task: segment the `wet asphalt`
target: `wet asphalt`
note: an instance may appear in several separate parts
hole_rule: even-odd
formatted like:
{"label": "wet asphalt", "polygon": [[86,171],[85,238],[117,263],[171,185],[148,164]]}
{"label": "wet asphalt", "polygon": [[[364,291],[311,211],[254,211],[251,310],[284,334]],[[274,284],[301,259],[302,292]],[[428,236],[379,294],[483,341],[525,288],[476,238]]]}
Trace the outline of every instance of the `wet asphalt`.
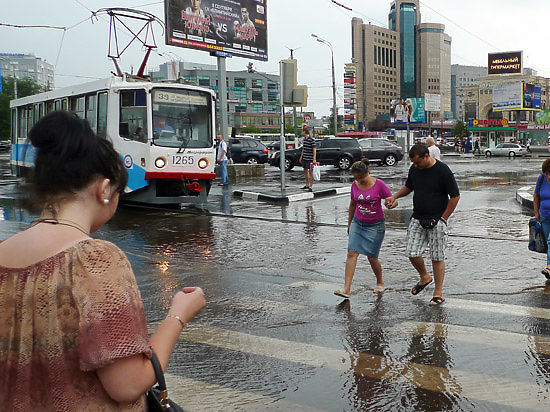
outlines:
{"label": "wet asphalt", "polygon": [[[400,200],[399,208],[386,212],[386,233],[380,256],[387,290],[379,297],[372,293],[376,281],[365,256],[359,259],[350,301],[333,296],[333,290],[342,286],[347,246],[347,211],[349,195],[279,205],[233,198],[232,190],[273,190],[278,187],[278,169],[267,166],[265,176],[236,182],[225,188],[213,186],[207,206],[162,210],[121,207],[113,219],[94,236],[114,242],[126,252],[132,264],[151,326],[163,318],[174,292],[184,285],[199,285],[205,290],[208,305],[182,335],[168,367],[169,393],[188,410],[393,411],[507,411],[550,410],[550,285],[540,273],[546,257],[527,250],[528,220],[533,213],[515,202],[516,189],[535,183],[543,159],[473,159],[449,157],[445,160],[454,172],[461,190],[460,204],[450,220],[444,291],[446,302],[438,308],[427,307],[434,286],[413,297],[409,291],[419,278],[404,255],[406,230],[412,209],[412,196]],[[34,217],[24,204],[25,186],[9,177],[6,159],[0,158],[0,228],[2,239],[26,226]],[[410,164],[401,161],[396,167],[373,166],[370,174],[385,181],[393,192],[400,189]],[[351,185],[349,173],[325,166],[317,189]],[[302,171],[295,169],[287,174],[289,191],[297,191],[303,184]]]}

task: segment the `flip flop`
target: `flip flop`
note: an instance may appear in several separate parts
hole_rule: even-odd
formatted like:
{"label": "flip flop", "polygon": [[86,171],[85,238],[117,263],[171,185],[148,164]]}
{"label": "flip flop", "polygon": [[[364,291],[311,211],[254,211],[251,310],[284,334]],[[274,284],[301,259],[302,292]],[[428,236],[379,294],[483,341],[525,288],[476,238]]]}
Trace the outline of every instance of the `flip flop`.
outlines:
{"label": "flip flop", "polygon": [[442,304],[446,300],[442,297],[433,297],[430,301],[429,307],[430,306],[437,306]]}
{"label": "flip flop", "polygon": [[432,283],[433,279],[428,282],[424,284],[420,284],[420,282],[419,282],[412,288],[411,293],[412,295],[416,295],[418,294],[427,286],[431,283]]}
{"label": "flip flop", "polygon": [[384,286],[378,285],[373,289],[373,293],[378,294],[382,293],[383,291],[384,293],[385,288]]}
{"label": "flip flop", "polygon": [[346,299],[348,299],[350,298],[350,294],[345,293],[343,290],[337,290],[333,292],[335,293],[334,294],[338,296],[342,297]]}

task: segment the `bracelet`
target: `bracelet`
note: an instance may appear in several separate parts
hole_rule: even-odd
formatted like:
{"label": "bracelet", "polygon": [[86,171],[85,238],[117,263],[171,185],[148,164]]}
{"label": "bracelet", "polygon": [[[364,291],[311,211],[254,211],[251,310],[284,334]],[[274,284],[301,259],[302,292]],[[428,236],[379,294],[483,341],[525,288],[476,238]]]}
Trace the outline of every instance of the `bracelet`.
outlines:
{"label": "bracelet", "polygon": [[440,217],[440,220],[444,222],[445,225],[449,225],[448,224],[447,220],[442,217]]}
{"label": "bracelet", "polygon": [[180,316],[172,314],[167,314],[167,318],[169,317],[177,319],[180,323],[183,329],[184,328],[187,326],[187,323],[182,320]]}

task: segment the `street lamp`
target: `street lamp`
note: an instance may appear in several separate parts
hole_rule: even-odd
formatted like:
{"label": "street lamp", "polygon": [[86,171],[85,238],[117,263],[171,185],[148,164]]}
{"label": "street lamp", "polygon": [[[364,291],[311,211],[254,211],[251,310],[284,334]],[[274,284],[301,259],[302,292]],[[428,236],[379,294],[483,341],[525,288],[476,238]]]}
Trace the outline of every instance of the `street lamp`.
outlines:
{"label": "street lamp", "polygon": [[336,96],[335,75],[334,60],[334,56],[333,47],[331,43],[321,38],[315,34],[310,35],[317,40],[317,41],[326,45],[330,48],[331,52],[332,68],[332,82],[333,100],[334,134],[336,137],[338,133],[337,124],[337,115]]}

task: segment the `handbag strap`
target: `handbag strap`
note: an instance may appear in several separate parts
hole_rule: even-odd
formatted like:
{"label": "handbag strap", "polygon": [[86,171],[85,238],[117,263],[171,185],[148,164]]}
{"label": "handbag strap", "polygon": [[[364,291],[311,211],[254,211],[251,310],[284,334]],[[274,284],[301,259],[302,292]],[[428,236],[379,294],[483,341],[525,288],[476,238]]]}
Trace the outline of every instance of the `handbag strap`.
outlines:
{"label": "handbag strap", "polygon": [[161,396],[161,402],[168,398],[167,389],[163,372],[158,358],[152,349],[150,360],[152,364],[154,370],[158,385],[158,389],[160,390]]}

